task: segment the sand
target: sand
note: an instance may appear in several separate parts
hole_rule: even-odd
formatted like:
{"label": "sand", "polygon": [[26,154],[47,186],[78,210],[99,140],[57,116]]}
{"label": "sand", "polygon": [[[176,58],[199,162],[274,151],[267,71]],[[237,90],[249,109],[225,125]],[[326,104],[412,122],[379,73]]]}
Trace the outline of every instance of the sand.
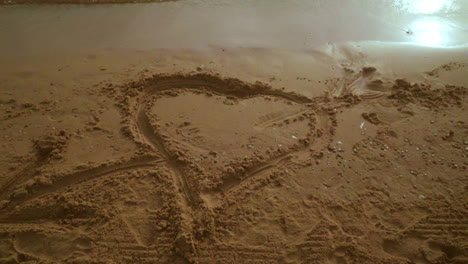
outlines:
{"label": "sand", "polygon": [[[205,69],[203,65],[187,70],[140,70],[146,63],[127,71],[114,69],[117,59],[103,56],[68,59],[68,65],[31,71],[5,70],[3,87],[18,87],[2,91],[2,149],[0,207],[0,262],[5,263],[414,263],[467,263],[466,161],[467,151],[465,77],[454,78],[468,68],[463,62],[454,62],[423,71],[426,82],[413,82],[385,75],[376,67],[343,67],[338,77],[325,79],[314,96],[299,86],[281,88],[283,80],[304,82],[307,86],[314,85],[306,78],[284,73],[263,82],[246,81],[213,73],[223,68]],[[15,69],[35,68],[32,63],[17,62]],[[443,84],[444,76],[451,76],[457,84]],[[194,58],[208,54],[185,51]],[[192,67],[188,59],[178,67]],[[269,53],[278,59],[284,53]],[[242,72],[230,70],[234,75],[242,76]]]}
{"label": "sand", "polygon": [[[104,9],[60,8],[64,23],[55,23],[54,9],[38,8],[27,22],[20,21],[22,8],[2,9],[5,34],[0,34],[0,139],[0,263],[190,263],[303,264],[400,263],[437,264],[468,263],[467,157],[468,153],[466,47],[437,48],[405,43],[348,41],[344,43],[330,43],[299,49],[305,40],[293,37],[304,35],[300,24],[280,37],[271,37],[265,29],[285,31],[275,25],[258,23],[256,36],[233,18],[246,10],[234,6],[207,18],[171,22],[171,16],[155,16],[162,25],[159,36],[148,36],[155,24],[149,12],[138,15],[138,23],[129,24],[128,35],[108,29],[127,23],[127,19],[99,20]],[[197,34],[171,34],[176,29],[190,31],[204,26],[211,29]],[[92,29],[80,26],[80,16],[89,16]],[[146,7],[161,14],[173,8],[166,2],[167,10],[152,6]],[[325,32],[314,41],[324,41],[328,34],[319,26],[315,32]],[[218,16],[229,21],[224,24],[211,23]],[[288,20],[298,10],[284,10]],[[454,45],[466,37],[460,33]],[[106,32],[106,38],[95,37]],[[127,7],[135,11],[139,5]]]}

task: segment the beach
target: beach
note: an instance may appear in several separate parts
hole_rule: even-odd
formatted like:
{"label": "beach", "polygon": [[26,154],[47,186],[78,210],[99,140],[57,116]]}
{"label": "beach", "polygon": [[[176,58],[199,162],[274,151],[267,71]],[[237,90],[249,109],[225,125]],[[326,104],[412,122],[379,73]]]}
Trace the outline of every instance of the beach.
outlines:
{"label": "beach", "polygon": [[280,264],[421,263],[468,263],[467,173],[468,137],[467,130],[468,36],[464,14],[468,7],[461,1],[437,1],[441,5],[405,5],[406,1],[348,1],[294,1],[286,3],[279,1],[179,1],[121,5],[44,5],[6,5],[0,7],[0,138],[0,263],[219,263]]}

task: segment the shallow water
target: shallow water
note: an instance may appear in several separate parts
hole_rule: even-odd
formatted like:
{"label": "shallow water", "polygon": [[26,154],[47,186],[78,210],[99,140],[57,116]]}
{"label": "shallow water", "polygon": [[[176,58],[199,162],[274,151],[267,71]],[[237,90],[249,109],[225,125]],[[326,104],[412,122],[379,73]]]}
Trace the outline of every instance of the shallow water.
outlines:
{"label": "shallow water", "polygon": [[464,16],[468,11],[468,1],[458,0],[434,0],[430,1],[410,0],[377,1],[363,0],[276,1],[214,1],[198,0],[161,3],[113,5],[30,5],[6,6],[0,7],[0,56],[56,53],[93,52],[110,49],[149,50],[161,48],[203,48],[211,46],[234,47],[254,47],[305,50],[332,43],[336,44],[348,42],[378,42],[401,43],[435,47],[447,47],[462,46],[468,43],[468,17]]}

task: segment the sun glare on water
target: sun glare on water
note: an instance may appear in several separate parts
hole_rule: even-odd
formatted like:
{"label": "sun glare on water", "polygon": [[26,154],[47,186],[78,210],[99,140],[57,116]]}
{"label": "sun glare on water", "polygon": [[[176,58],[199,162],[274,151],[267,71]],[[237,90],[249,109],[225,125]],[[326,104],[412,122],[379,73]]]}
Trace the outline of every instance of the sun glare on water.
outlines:
{"label": "sun glare on water", "polygon": [[407,12],[412,17],[412,21],[408,24],[406,32],[410,37],[413,43],[424,46],[443,47],[450,45],[453,40],[451,39],[454,28],[452,23],[447,19],[447,15],[452,13],[458,10],[460,2],[456,0],[394,0],[395,6],[403,12]]}
{"label": "sun glare on water", "polygon": [[449,25],[443,21],[431,18],[424,18],[414,21],[411,26],[411,29],[413,33],[413,41],[418,44],[428,46],[442,46],[446,45],[449,40],[448,32],[450,31]]}

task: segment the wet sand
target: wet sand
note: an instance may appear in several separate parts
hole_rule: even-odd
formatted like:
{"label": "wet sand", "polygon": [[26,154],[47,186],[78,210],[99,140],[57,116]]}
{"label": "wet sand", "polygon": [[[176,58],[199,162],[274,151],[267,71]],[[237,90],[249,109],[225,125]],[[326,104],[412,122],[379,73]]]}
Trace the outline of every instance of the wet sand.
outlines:
{"label": "wet sand", "polygon": [[[224,40],[210,47],[201,41],[202,48],[174,48],[156,47],[151,49],[88,47],[70,53],[71,47],[55,50],[39,42],[36,50],[26,43],[13,50],[11,43],[4,46],[0,76],[1,159],[0,164],[0,263],[331,263],[466,263],[468,259],[467,237],[468,221],[466,186],[467,131],[466,104],[467,70],[466,47],[438,48],[410,44],[357,41],[322,44],[309,48],[260,46],[232,47]],[[267,40],[259,36],[258,44]]]}

